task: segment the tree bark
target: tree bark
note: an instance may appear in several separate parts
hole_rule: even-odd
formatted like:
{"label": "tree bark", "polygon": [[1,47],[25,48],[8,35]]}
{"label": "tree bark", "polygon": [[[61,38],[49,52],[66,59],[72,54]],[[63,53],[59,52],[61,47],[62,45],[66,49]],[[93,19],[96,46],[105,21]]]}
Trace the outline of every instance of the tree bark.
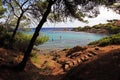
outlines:
{"label": "tree bark", "polygon": [[24,13],[24,11],[22,11],[22,14],[21,12],[20,17],[18,17],[17,23],[15,28],[11,37],[11,40],[12,42],[17,32],[21,19]]}
{"label": "tree bark", "polygon": [[36,40],[39,35],[39,31],[40,31],[43,25],[46,21],[47,17],[49,14],[51,10],[52,5],[53,5],[56,0],[52,1],[53,0],[49,0],[49,3],[45,13],[44,14],[36,29],[32,38],[26,51],[24,54],[24,58],[23,59],[16,67],[16,69],[20,71],[24,70],[25,67],[30,55],[34,45],[35,40]]}

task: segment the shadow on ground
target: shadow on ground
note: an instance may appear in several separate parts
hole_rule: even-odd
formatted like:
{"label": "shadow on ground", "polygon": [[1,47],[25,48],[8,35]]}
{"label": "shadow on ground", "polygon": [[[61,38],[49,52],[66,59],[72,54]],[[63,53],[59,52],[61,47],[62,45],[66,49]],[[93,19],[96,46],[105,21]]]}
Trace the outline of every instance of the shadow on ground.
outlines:
{"label": "shadow on ground", "polygon": [[21,72],[15,71],[14,70],[4,67],[3,66],[3,65],[7,65],[11,66],[16,65],[21,61],[18,59],[22,59],[21,53],[9,50],[8,50],[1,48],[0,49],[0,80],[63,80],[60,78],[63,78],[63,75],[57,74],[59,75],[54,75],[50,74],[50,72],[49,70],[47,74],[45,74],[46,72],[41,73],[41,69],[37,67],[29,60],[24,71],[19,71]]}
{"label": "shadow on ground", "polygon": [[48,74],[50,75],[46,74],[42,74],[40,73],[40,69],[33,65],[31,65],[33,64],[29,61],[25,70],[20,72],[15,71],[8,69],[2,69],[1,67],[0,72],[0,80],[63,80],[60,78],[63,78],[63,75],[52,75]]}
{"label": "shadow on ground", "polygon": [[[111,51],[104,55],[100,56],[98,56],[95,60],[83,63],[78,65],[79,66],[74,67],[68,71],[67,70],[66,74],[60,74],[54,75],[49,73],[51,72],[48,71],[49,74],[45,74],[42,70],[43,73],[41,73],[41,69],[37,67],[30,61],[27,63],[27,66],[24,71],[18,72],[8,69],[5,69],[0,67],[0,80],[120,80],[120,50],[113,50],[115,51]],[[10,51],[6,52],[7,51],[3,52],[2,51],[2,50],[0,50],[0,66],[2,63],[9,64],[7,63],[11,64],[18,63],[20,62],[11,62],[15,60],[10,60],[12,59],[16,59],[16,58],[12,58],[17,56],[16,55],[16,52],[8,52]],[[5,54],[3,56],[2,52],[3,53]],[[11,55],[8,55],[8,54],[12,54]],[[13,55],[11,56],[14,56],[12,57],[10,56]]]}
{"label": "shadow on ground", "polygon": [[116,50],[112,51],[107,54],[97,58],[97,59],[88,63],[82,64],[80,64],[76,67],[75,67],[68,71],[64,79],[65,80],[120,80],[120,52],[119,50]]}

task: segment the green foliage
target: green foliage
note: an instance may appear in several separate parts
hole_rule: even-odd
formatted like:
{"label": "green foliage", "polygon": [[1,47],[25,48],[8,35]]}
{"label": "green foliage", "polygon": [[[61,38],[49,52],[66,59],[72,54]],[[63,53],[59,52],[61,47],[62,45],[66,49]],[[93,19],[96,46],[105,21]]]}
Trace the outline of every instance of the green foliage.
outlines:
{"label": "green foliage", "polygon": [[36,52],[32,52],[30,56],[33,58],[37,58],[39,54]]}
{"label": "green foliage", "polygon": [[80,25],[78,28],[74,28],[71,30],[76,31],[83,31],[83,29]]}
{"label": "green foliage", "polygon": [[119,45],[120,43],[120,33],[116,34],[115,34],[108,37],[106,37],[97,41],[95,41],[88,44],[90,45],[96,45],[101,46],[114,45]]}
{"label": "green foliage", "polygon": [[17,22],[17,19],[14,19],[13,21],[12,19],[9,25],[11,26],[15,26]]}
{"label": "green foliage", "polygon": [[86,31],[92,28],[90,26],[86,26],[82,27],[80,26],[76,28],[73,28],[73,31]]}
{"label": "green foliage", "polygon": [[[17,50],[24,51],[25,51],[28,46],[29,43],[32,37],[32,35],[25,34],[21,33],[17,33],[17,34],[13,41],[14,43],[13,44],[9,46],[10,47]],[[6,30],[1,24],[0,27],[0,46],[8,47],[9,43],[9,42],[11,38],[11,33]],[[47,36],[40,35],[37,39],[34,44],[37,46],[38,45],[42,44],[48,40],[50,38]]]}
{"label": "green foliage", "polygon": [[5,28],[4,28],[2,24],[0,24],[0,46],[4,46],[8,45],[8,40],[10,40],[10,32],[9,34]]}
{"label": "green foliage", "polygon": [[113,19],[115,20],[111,20],[107,21],[110,23],[102,24],[95,25],[90,27],[90,26],[79,27],[77,28],[73,28],[73,31],[83,31],[97,33],[105,33],[112,34],[116,34],[120,32],[120,26],[119,25],[115,25],[115,24],[118,20]]}
{"label": "green foliage", "polygon": [[[23,28],[31,23],[25,19],[27,19],[26,16],[23,16],[21,19],[21,21],[19,25],[19,27],[25,29]],[[11,27],[16,26],[17,20],[19,19],[15,18],[12,18],[9,22],[8,24],[10,28]]]}
{"label": "green foliage", "polygon": [[[14,39],[14,44],[13,45],[14,49],[18,49],[24,51],[25,51],[28,46],[29,43],[32,37],[32,35],[25,34],[21,33],[17,33],[17,34]],[[49,39],[48,36],[41,36],[43,35],[39,36],[36,40],[34,44],[37,46],[44,43],[45,42]]]}
{"label": "green foliage", "polygon": [[41,12],[45,12],[43,11],[47,8],[48,2],[45,0],[43,1],[38,1],[37,0],[36,5],[40,10]]}
{"label": "green foliage", "polygon": [[27,19],[27,17],[23,15],[21,20],[23,20]]}
{"label": "green foliage", "polygon": [[115,25],[115,22],[110,22],[106,24],[102,24],[96,25],[92,27],[91,28],[103,30],[104,29],[105,30],[110,34],[116,34],[120,32],[120,27]]}
{"label": "green foliage", "polygon": [[36,52],[32,52],[30,56],[32,61],[33,62],[40,65],[43,63],[41,62],[43,61],[39,60],[39,54]]}
{"label": "green foliage", "polygon": [[108,33],[115,34],[120,32],[120,27],[118,27],[113,25],[109,25],[107,26],[106,26],[108,31],[110,32]]}
{"label": "green foliage", "polygon": [[3,8],[2,3],[2,1],[0,0],[0,17],[3,15],[6,10],[7,9]]}

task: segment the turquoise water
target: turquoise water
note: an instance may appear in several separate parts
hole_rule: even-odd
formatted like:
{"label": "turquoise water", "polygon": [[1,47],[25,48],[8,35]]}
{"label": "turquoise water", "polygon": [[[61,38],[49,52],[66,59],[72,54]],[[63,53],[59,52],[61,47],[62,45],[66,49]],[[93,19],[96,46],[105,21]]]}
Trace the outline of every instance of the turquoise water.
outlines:
{"label": "turquoise water", "polygon": [[71,48],[78,45],[83,46],[87,45],[88,43],[102,38],[108,36],[104,34],[86,33],[88,32],[80,32],[66,31],[53,30],[51,29],[52,30],[46,29],[48,30],[43,30],[41,31],[43,35],[44,34],[49,36],[49,41],[41,45],[37,46],[37,48],[42,49],[49,49],[47,50],[51,49],[49,50],[54,49],[52,50],[56,49]]}

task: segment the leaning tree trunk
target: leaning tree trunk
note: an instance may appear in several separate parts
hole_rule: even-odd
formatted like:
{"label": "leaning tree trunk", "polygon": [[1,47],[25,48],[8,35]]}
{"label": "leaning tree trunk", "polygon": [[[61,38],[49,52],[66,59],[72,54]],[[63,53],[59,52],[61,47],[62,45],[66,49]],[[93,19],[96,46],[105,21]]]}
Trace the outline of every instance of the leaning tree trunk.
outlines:
{"label": "leaning tree trunk", "polygon": [[22,11],[22,12],[18,18],[16,26],[11,37],[10,43],[11,42],[12,42],[17,32],[21,19],[24,13],[24,11]]}
{"label": "leaning tree trunk", "polygon": [[53,5],[56,0],[52,1],[53,0],[49,0],[49,3],[45,13],[44,14],[36,29],[33,36],[27,49],[24,55],[24,58],[23,59],[16,67],[17,70],[24,70],[24,69],[29,58],[31,52],[33,48],[35,40],[36,40],[39,35],[39,31],[41,30],[42,26],[46,21],[47,17],[49,14],[51,10],[52,5]]}

